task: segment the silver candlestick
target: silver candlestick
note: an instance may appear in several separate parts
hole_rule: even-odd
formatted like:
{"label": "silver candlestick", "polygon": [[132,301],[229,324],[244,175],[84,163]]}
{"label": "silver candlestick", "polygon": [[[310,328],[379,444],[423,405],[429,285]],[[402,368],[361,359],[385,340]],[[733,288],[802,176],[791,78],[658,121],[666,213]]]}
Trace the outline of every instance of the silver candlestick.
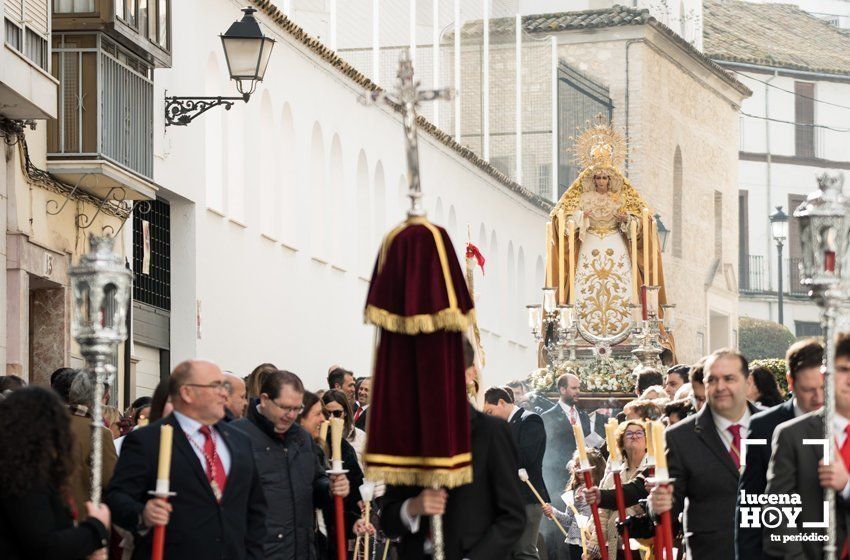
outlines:
{"label": "silver candlestick", "polygon": [[69,269],[73,298],[72,334],[79,345],[86,363],[85,370],[95,375],[95,391],[92,412],[92,474],[91,501],[96,505],[100,505],[102,480],[102,441],[101,437],[103,388],[108,379],[115,374],[115,361],[118,345],[127,338],[126,314],[133,274],[124,266],[122,257],[113,252],[114,237],[93,235],[89,237],[90,251],[82,256],[79,263]]}
{"label": "silver candlestick", "polygon": [[[802,247],[801,284],[809,288],[809,294],[822,309],[821,321],[825,343],[824,362],[824,429],[828,457],[834,457],[835,380],[834,376],[836,327],[841,314],[850,304],[850,264],[848,260],[848,236],[850,232],[850,204],[843,193],[843,175],[831,176],[824,174],[818,178],[818,190],[810,194],[805,202],[795,210],[794,215],[799,221],[799,235]],[[824,546],[824,560],[836,560],[836,531],[835,490],[826,487],[824,494],[828,507],[827,537]]]}

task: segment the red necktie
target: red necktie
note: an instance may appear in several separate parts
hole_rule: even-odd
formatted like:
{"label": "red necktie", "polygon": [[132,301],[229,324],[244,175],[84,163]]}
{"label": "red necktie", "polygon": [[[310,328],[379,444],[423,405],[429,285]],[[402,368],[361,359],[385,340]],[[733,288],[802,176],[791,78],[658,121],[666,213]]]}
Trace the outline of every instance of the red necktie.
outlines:
{"label": "red necktie", "polygon": [[213,492],[220,502],[226,483],[226,473],[220,457],[217,453],[211,430],[209,426],[202,426],[199,431],[205,436],[204,453],[206,464],[206,473],[208,480],[213,488]]}
{"label": "red necktie", "polygon": [[572,425],[576,425],[576,420],[575,407],[571,407],[569,413],[569,420]]}
{"label": "red necktie", "polygon": [[730,454],[734,463],[736,468],[740,469],[740,453],[741,433],[740,433],[742,426],[738,424],[735,424],[727,428],[732,434],[732,443],[730,449]]}
{"label": "red necktie", "polygon": [[354,412],[353,422],[356,423],[360,416],[364,411],[364,410],[363,406],[361,406]]}

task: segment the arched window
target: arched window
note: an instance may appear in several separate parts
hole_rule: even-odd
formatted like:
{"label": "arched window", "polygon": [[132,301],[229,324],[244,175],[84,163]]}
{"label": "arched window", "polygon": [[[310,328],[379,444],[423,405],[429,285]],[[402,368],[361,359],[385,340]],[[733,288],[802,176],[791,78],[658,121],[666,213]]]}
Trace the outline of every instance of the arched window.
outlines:
{"label": "arched window", "polygon": [[310,172],[309,187],[311,204],[310,217],[310,249],[313,256],[325,261],[328,257],[324,250],[325,229],[323,225],[326,210],[324,206],[325,202],[326,182],[325,174],[326,168],[323,135],[321,125],[315,121],[312,131],[310,162]]}
{"label": "arched window", "polygon": [[681,150],[678,145],[675,150],[674,161],[673,194],[673,221],[672,225],[673,245],[673,257],[682,258],[683,248],[683,221],[682,217],[683,211],[683,167]]}
{"label": "arched window", "polygon": [[329,177],[326,207],[330,214],[330,220],[327,224],[327,235],[326,246],[332,263],[347,269],[349,264],[345,261],[346,252],[341,248],[343,243],[341,226],[343,222],[343,205],[347,197],[345,184],[344,165],[340,138],[338,134],[334,134],[331,144],[329,167]]}
{"label": "arched window", "polygon": [[358,156],[356,183],[356,197],[358,233],[357,238],[359,250],[358,273],[368,279],[378,246],[374,245],[370,227],[371,223],[370,216],[369,169],[368,161],[365,152],[361,150]]}
{"label": "arched window", "polygon": [[284,103],[281,115],[280,149],[275,158],[278,163],[278,172],[275,185],[275,189],[279,192],[281,222],[281,242],[292,248],[297,247],[299,233],[304,236],[305,228],[301,225],[306,223],[306,218],[310,215],[303,212],[299,212],[298,209],[308,207],[308,202],[299,201],[300,194],[304,191],[297,188],[295,128],[291,108],[288,103]]}

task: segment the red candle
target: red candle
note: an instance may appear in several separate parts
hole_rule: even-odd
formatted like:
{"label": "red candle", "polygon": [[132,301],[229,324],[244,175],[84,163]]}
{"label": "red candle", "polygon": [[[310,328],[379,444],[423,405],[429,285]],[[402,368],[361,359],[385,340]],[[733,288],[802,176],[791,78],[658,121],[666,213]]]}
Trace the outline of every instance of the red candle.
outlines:
{"label": "red candle", "polygon": [[824,260],[825,264],[824,265],[825,271],[835,273],[835,251],[825,251],[824,256]]}

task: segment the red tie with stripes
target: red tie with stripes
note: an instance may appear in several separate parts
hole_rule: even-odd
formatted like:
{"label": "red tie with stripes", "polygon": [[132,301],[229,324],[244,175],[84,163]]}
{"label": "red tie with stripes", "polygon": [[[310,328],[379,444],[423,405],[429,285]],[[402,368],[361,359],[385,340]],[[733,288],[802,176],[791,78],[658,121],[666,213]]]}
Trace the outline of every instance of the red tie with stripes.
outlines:
{"label": "red tie with stripes", "polygon": [[226,483],[226,472],[220,457],[217,452],[215,443],[209,426],[202,426],[199,431],[205,436],[204,451],[204,455],[206,462],[206,474],[216,499],[220,501],[223,494]]}

